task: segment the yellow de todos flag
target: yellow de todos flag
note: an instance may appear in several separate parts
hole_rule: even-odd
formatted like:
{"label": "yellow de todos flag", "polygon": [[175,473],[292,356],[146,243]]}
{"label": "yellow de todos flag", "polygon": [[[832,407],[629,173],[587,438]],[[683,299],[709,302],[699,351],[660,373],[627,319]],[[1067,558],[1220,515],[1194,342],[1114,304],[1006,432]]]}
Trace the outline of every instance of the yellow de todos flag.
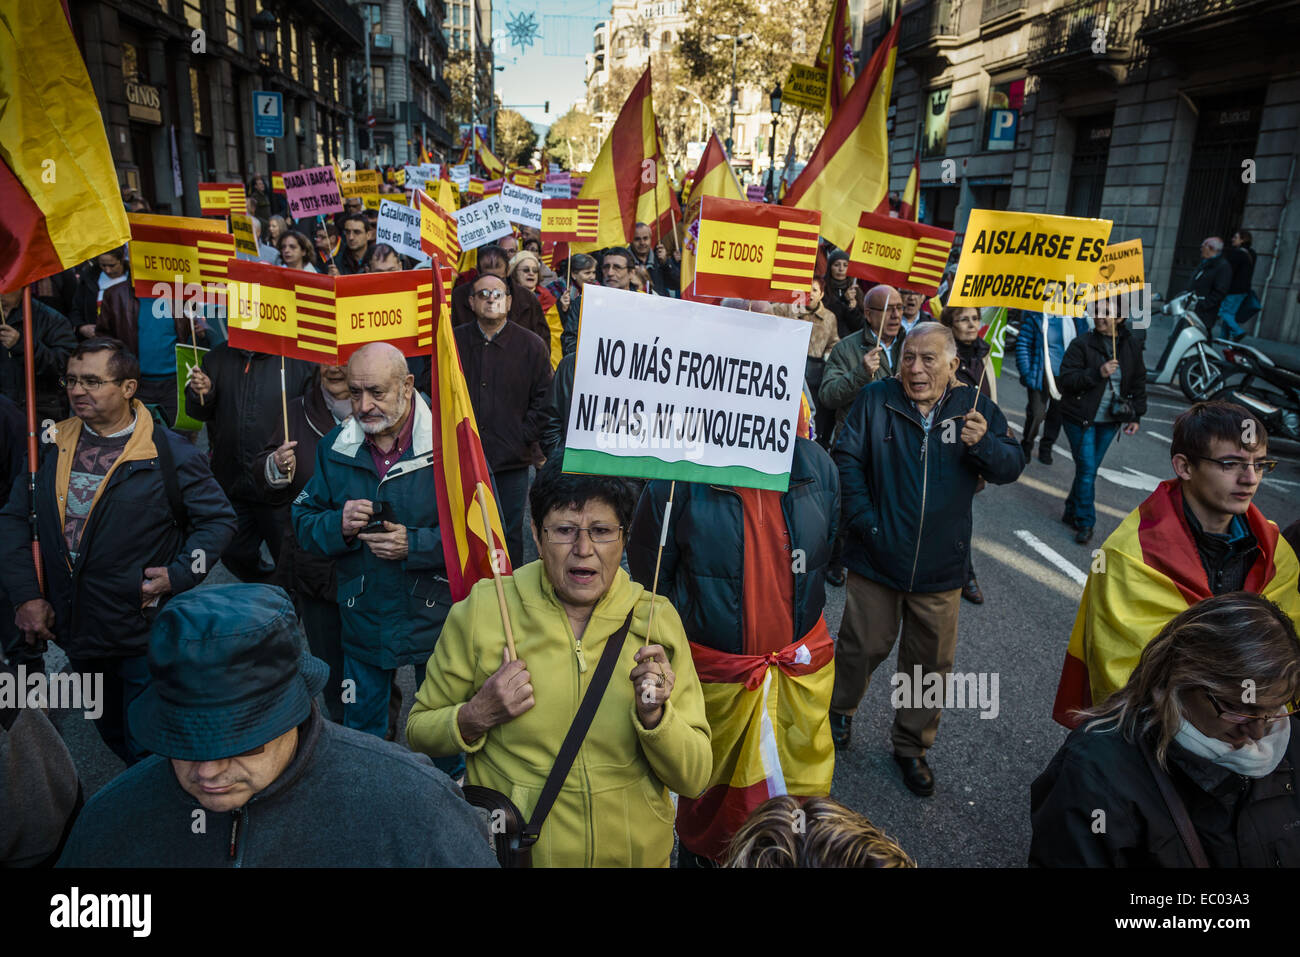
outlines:
{"label": "yellow de todos flag", "polygon": [[787,191],[782,201],[783,205],[822,212],[821,234],[841,249],[848,249],[853,240],[859,215],[864,210],[874,210],[887,195],[889,162],[887,129],[886,125],[896,59],[898,34],[902,18],[898,18],[834,115],[807,165]]}
{"label": "yellow de todos flag", "polygon": [[728,162],[724,147],[714,131],[710,136],[698,165],[689,191],[684,198],[684,215],[685,235],[682,247],[680,290],[684,298],[697,298],[688,294],[693,284],[696,270],[696,255],[702,199],[706,196],[739,201],[743,201],[745,196]]}
{"label": "yellow de todos flag", "polygon": [[130,233],[98,103],[62,4],[48,0],[0,0],[0,291],[15,290],[127,243]]}

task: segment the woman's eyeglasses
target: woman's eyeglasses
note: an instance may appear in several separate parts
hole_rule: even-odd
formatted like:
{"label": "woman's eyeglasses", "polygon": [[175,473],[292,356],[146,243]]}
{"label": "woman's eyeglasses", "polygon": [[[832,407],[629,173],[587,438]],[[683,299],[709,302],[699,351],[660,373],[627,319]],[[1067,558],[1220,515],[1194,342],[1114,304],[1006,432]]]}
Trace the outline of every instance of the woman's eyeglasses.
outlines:
{"label": "woman's eyeglasses", "polygon": [[572,544],[576,542],[580,532],[586,532],[590,541],[599,544],[614,542],[618,539],[623,529],[622,525],[612,526],[600,524],[589,527],[569,525],[544,526],[543,530],[548,541],[553,544]]}
{"label": "woman's eyeglasses", "polygon": [[1206,694],[1216,711],[1217,716],[1228,723],[1242,725],[1259,722],[1267,724],[1290,717],[1295,712],[1295,702],[1287,703],[1280,712],[1269,715],[1249,715],[1230,711],[1224,708],[1215,696],[1205,689]]}

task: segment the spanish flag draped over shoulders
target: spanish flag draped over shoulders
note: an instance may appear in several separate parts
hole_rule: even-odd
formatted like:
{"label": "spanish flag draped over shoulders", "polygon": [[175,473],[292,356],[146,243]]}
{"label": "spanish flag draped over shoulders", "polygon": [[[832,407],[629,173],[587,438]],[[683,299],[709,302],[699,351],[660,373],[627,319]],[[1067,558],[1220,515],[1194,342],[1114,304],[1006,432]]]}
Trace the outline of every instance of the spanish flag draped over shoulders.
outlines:
{"label": "spanish flag draped over shoulders", "polygon": [[0,291],[14,290],[78,264],[130,240],[130,232],[99,107],[62,4],[49,0],[0,0]]}
{"label": "spanish flag draped over shoulders", "polygon": [[[1101,548],[1104,564],[1096,563],[1086,583],[1070,639],[1053,708],[1053,719],[1069,728],[1077,727],[1079,720],[1073,712],[1097,705],[1126,684],[1144,648],[1172,618],[1213,594],[1183,510],[1183,497],[1179,481],[1166,479],[1108,538]],[[1300,626],[1300,594],[1297,590],[1300,561],[1276,528],[1252,503],[1244,517],[1260,549],[1246,577],[1244,589],[1272,600]]]}
{"label": "spanish flag draped over shoulders", "polygon": [[544,286],[539,285],[535,291],[538,298],[550,332],[548,346],[552,372],[557,367],[562,356],[561,340],[563,325],[559,311],[558,300],[555,294]]}

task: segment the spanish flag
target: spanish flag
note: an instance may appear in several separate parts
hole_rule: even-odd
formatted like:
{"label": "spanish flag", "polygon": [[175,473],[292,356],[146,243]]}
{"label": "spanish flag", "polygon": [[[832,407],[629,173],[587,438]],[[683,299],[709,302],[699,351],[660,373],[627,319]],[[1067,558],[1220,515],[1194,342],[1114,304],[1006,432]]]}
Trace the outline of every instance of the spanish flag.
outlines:
{"label": "spanish flag", "polygon": [[[464,599],[478,579],[491,577],[494,555],[501,575],[512,574],[502,524],[452,329],[449,303],[437,267],[432,271],[437,315],[432,366],[431,408],[434,420],[433,449],[435,486],[445,562],[453,601]],[[475,495],[481,490],[487,502],[491,529],[485,529],[481,509]]]}
{"label": "spanish flag", "polygon": [[504,163],[496,156],[476,130],[474,136],[476,156],[485,173],[488,177],[495,179],[504,177],[506,171]]}
{"label": "spanish flag", "polygon": [[814,65],[817,69],[827,72],[827,96],[824,108],[824,122],[828,126],[843,101],[847,98],[854,83],[855,54],[848,35],[849,10],[848,0],[834,0]]}
{"label": "spanish flag", "polygon": [[919,189],[920,167],[920,156],[919,149],[915,156],[900,202],[899,218],[912,221],[919,221]]}
{"label": "spanish flag", "polygon": [[703,198],[709,196],[739,201],[745,200],[745,196],[728,161],[723,145],[714,130],[710,136],[697,167],[688,193],[684,194],[685,213],[683,220],[685,225],[680,275],[681,297],[690,300],[717,303],[720,299],[695,295],[693,288],[696,270],[696,259]]}
{"label": "spanish flag", "polygon": [[130,232],[99,107],[62,3],[0,0],[0,291],[14,291],[127,243]]}
{"label": "spanish flag", "polygon": [[549,343],[550,362],[553,372],[562,357],[561,338],[563,327],[562,320],[560,316],[557,297],[546,287],[539,285],[535,291],[538,298],[550,332]]}
{"label": "spanish flag", "polygon": [[691,642],[692,656],[701,684],[711,735],[713,765],[709,784],[698,798],[679,797],[676,828],[684,847],[714,860],[720,859],[728,841],[758,805],[772,797],[788,794],[804,797],[829,795],[834,766],[828,711],[834,681],[833,642],[823,618],[807,635],[769,655],[733,655]]}
{"label": "spanish flag", "polygon": [[[575,251],[612,246],[625,246],[630,240],[636,222],[650,223],[654,236],[661,236],[672,230],[672,217],[679,212],[667,177],[661,174],[662,158],[651,96],[651,74],[648,66],[629,95],[578,195],[582,199],[601,200],[598,240],[593,243],[575,244]],[[654,168],[654,176],[647,176],[648,163]]]}
{"label": "spanish flag", "polygon": [[889,157],[886,124],[896,59],[900,18],[889,31],[830,122],[807,165],[785,194],[782,205],[823,212],[821,234],[842,249],[850,248],[861,211],[876,209],[883,198],[887,198]]}
{"label": "spanish flag", "polygon": [[[1180,612],[1213,595],[1183,510],[1183,497],[1178,480],[1164,480],[1144,503],[1131,513],[1101,547],[1103,564],[1096,564],[1086,583],[1063,666],[1053,710],[1053,719],[1071,729],[1080,723],[1075,711],[1098,705],[1127,683],[1144,647]],[[1244,516],[1260,550],[1246,577],[1244,589],[1270,599],[1300,625],[1300,595],[1296,586],[1300,563],[1276,527],[1252,504]]]}

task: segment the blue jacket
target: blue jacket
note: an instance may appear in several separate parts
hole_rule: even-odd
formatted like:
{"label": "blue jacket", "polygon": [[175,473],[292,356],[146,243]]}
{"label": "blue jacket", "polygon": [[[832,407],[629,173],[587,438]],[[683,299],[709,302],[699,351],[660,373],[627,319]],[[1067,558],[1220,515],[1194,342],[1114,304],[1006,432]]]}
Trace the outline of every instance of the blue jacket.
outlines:
{"label": "blue jacket", "polygon": [[[1046,351],[1043,344],[1042,322],[1043,314],[1034,312],[1024,312],[1016,340],[1016,362],[1022,386],[1039,391],[1046,391],[1044,376],[1044,359]],[[1089,330],[1086,318],[1081,317],[1073,320],[1075,337],[1081,336]],[[1066,322],[1065,317],[1048,317],[1048,322]],[[1054,376],[1059,373],[1059,365],[1053,369]]]}
{"label": "blue jacket", "polygon": [[[390,670],[405,664],[422,664],[430,655],[452,602],[438,520],[432,453],[432,417],[427,401],[417,392],[413,396],[415,418],[411,445],[380,480],[359,424],[351,417],[324,436],[318,444],[314,474],[291,507],[294,531],[301,547],[336,560],[344,653],[375,667]],[[409,553],[403,561],[379,559],[358,537],[349,544],[342,538],[342,513],[345,502],[356,499],[390,503],[399,523],[407,527]]]}
{"label": "blue jacket", "polygon": [[[932,430],[925,433],[920,415],[895,377],[865,385],[848,413],[833,453],[841,479],[843,524],[847,533],[843,559],[847,568],[887,587],[903,592],[941,592],[961,587],[966,582],[966,559],[971,537],[971,502],[980,476],[994,484],[1014,483],[1025,466],[1023,454],[998,406],[968,386],[952,387],[935,407]],[[974,406],[989,426],[981,441],[969,447],[960,441],[961,419]]]}
{"label": "blue jacket", "polygon": [[[743,506],[739,495],[732,487],[678,482],[669,521],[671,526],[659,568],[659,594],[666,596],[678,612],[690,641],[731,654],[744,654],[744,547]],[[792,550],[801,550],[805,565],[794,573],[794,623],[786,644],[802,637],[815,625],[825,606],[825,573],[836,536],[840,510],[839,483],[833,461],[815,442],[798,438],[794,452],[788,489],[780,498]],[[670,483],[664,480],[650,481],[640,498],[628,538],[627,561],[633,579],[649,588],[654,581],[655,563]]]}

